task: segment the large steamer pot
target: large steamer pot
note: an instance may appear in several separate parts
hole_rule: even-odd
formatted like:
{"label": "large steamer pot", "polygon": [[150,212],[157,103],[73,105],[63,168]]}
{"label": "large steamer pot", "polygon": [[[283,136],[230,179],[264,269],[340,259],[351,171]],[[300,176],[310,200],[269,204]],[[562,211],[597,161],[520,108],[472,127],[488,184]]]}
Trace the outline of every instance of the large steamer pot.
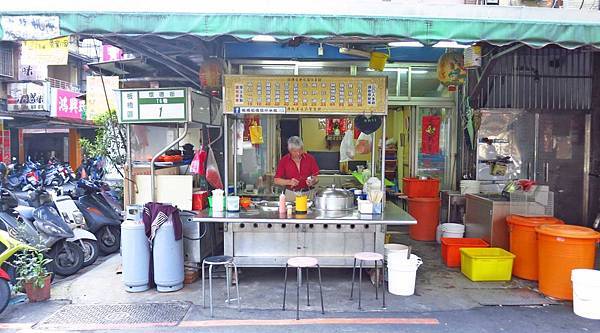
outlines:
{"label": "large steamer pot", "polygon": [[345,211],[354,209],[354,196],[350,191],[339,188],[336,188],[333,184],[332,186],[321,189],[316,193],[314,202],[316,209],[324,211]]}

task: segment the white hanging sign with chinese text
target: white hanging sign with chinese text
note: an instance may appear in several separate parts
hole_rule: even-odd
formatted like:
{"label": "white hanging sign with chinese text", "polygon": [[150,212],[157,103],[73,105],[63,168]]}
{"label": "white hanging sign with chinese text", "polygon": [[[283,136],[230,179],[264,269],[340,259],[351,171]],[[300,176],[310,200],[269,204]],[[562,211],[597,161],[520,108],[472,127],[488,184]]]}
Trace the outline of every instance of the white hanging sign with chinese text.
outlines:
{"label": "white hanging sign with chinese text", "polygon": [[2,40],[38,40],[55,38],[60,36],[60,20],[58,16],[26,15],[28,16],[2,16],[0,22],[3,32]]}

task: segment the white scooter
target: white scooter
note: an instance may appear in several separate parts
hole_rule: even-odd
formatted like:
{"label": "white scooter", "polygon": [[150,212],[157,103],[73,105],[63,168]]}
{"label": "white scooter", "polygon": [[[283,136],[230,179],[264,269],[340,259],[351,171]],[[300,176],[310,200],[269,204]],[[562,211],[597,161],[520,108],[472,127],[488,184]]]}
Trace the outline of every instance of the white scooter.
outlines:
{"label": "white scooter", "polygon": [[84,253],[84,267],[91,265],[96,261],[99,256],[99,249],[96,236],[94,234],[87,230],[87,225],[83,215],[75,203],[70,196],[62,195],[62,188],[56,188],[58,189],[48,191],[59,213],[71,228],[78,239],[77,241]]}

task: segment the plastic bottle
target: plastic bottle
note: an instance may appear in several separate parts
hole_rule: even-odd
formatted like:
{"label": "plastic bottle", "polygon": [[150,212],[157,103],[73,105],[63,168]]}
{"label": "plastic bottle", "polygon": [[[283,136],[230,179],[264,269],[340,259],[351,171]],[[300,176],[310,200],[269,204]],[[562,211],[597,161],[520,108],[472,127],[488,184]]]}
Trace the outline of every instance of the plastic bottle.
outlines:
{"label": "plastic bottle", "polygon": [[279,205],[278,210],[279,208],[279,213],[285,214],[287,210],[286,205],[286,198],[285,194],[281,193],[279,197]]}

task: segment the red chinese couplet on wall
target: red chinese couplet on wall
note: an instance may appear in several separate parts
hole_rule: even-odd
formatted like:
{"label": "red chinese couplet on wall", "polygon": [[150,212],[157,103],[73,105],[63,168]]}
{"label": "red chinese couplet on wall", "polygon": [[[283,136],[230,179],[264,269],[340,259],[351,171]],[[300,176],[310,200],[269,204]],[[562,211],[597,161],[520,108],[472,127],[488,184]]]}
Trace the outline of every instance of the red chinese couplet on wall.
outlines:
{"label": "red chinese couplet on wall", "polygon": [[426,154],[431,154],[431,155],[440,153],[440,146],[439,142],[440,138],[440,133],[441,116],[422,116],[422,142],[421,153]]}

